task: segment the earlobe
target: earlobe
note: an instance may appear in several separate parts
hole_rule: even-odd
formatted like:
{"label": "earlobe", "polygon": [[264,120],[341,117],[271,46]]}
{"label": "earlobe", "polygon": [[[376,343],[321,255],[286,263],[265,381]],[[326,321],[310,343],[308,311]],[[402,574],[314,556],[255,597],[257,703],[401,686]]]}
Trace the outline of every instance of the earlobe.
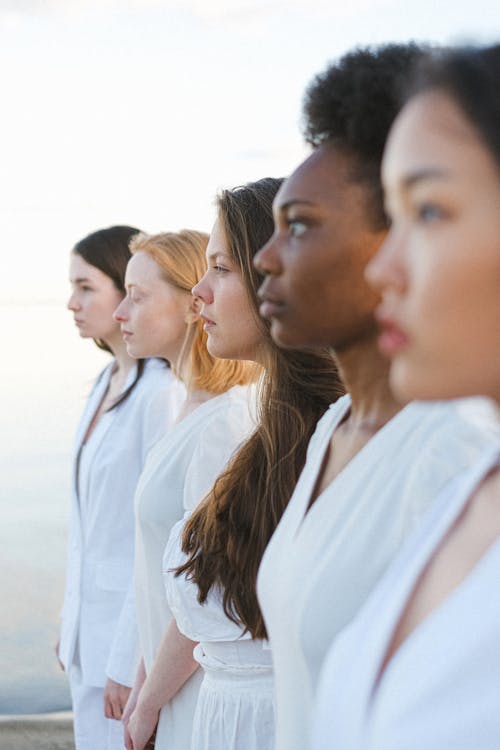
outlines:
{"label": "earlobe", "polygon": [[202,303],[201,299],[197,296],[193,296],[190,302],[189,308],[186,317],[186,323],[191,324],[195,323],[199,320]]}

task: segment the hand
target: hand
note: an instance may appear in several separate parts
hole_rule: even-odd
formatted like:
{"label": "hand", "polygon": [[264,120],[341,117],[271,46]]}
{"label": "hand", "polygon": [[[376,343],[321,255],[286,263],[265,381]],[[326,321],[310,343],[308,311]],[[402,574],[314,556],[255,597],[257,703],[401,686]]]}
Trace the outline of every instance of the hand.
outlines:
{"label": "hand", "polygon": [[125,746],[127,750],[144,750],[155,731],[159,718],[159,709],[148,709],[139,702],[132,714],[124,731]]}
{"label": "hand", "polygon": [[59,656],[60,641],[59,637],[55,646],[55,653],[60,667],[62,671],[65,671],[64,666]]}
{"label": "hand", "polygon": [[118,720],[122,718],[123,711],[127,703],[131,691],[130,687],[118,683],[109,678],[108,677],[104,690],[104,715],[108,718]]}

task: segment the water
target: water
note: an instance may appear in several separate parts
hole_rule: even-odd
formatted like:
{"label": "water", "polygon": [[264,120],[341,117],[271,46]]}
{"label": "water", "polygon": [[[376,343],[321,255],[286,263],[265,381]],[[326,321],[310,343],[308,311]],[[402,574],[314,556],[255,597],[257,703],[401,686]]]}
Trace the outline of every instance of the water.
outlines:
{"label": "water", "polygon": [[69,508],[72,441],[77,422],[94,377],[109,359],[90,342],[81,340],[62,304],[0,304],[2,324],[2,355],[0,401],[0,569],[2,573],[0,579],[0,714],[56,711],[69,707],[69,693],[65,677],[58,667],[53,646],[58,638],[58,617],[63,595],[66,538]]}

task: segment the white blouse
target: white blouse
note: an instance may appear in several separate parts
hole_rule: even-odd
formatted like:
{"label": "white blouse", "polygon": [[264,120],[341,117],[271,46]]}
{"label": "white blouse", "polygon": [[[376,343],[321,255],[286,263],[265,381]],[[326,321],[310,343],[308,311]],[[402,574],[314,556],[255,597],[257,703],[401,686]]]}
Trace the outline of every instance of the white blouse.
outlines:
{"label": "white blouse", "polygon": [[310,443],[306,464],[291,500],[263,558],[258,579],[258,591],[273,654],[277,704],[277,750],[303,750],[308,747],[317,680],[326,653],[335,636],[354,616],[397,552],[403,541],[450,478],[473,461],[492,442],[494,433],[489,422],[469,418],[459,403],[409,404],[384,426],[344,468],[308,509],[311,494],[316,484],[332,434],[350,409],[349,395],[337,401],[322,418]]}
{"label": "white blouse", "polygon": [[[206,495],[234,452],[255,428],[253,387],[237,386],[203,403],[173,428],[151,451],[136,491],[136,537],[135,582],[139,636],[146,672],[150,671],[163,636],[172,616],[165,594],[162,572],[163,552],[173,526]],[[200,678],[195,674],[168,705],[162,709],[156,743],[157,747],[182,748],[189,745],[192,717]]]}
{"label": "white blouse", "polygon": [[319,686],[313,746],[315,750],[499,750],[500,740],[500,539],[491,546],[458,587],[424,619],[394,653],[378,683],[380,669],[393,633],[419,576],[484,476],[495,466],[500,465],[500,446],[495,451],[448,485],[417,531],[408,541],[351,625],[338,637],[326,659]]}

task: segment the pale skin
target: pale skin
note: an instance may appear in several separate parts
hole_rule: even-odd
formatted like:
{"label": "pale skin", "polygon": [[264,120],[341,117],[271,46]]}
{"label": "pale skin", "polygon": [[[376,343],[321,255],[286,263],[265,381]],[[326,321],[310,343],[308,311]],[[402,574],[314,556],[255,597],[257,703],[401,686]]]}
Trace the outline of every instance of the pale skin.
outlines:
{"label": "pale skin", "polygon": [[[192,291],[195,308],[206,322],[208,337],[208,349],[210,353],[221,358],[255,361],[262,337],[239,270],[230,255],[218,222],[216,222],[206,251],[207,271]],[[161,709],[174,697],[199,666],[193,657],[193,649],[197,644],[182,635],[173,619],[165,633],[152,669],[146,678],[143,662],[139,668],[135,685],[124,714],[126,750],[143,750],[157,726]],[[129,324],[123,317],[122,324],[126,328]],[[117,317],[121,319],[120,309]]]}
{"label": "pale skin", "polygon": [[[78,254],[72,253],[70,261],[70,282],[72,290],[67,306],[73,314],[82,337],[99,339],[105,342],[111,350],[115,363],[109,384],[84,436],[84,443],[88,440],[103,414],[112,406],[122,391],[131,370],[135,365],[135,360],[129,356],[118,325],[113,319],[112,315],[115,308],[121,301],[123,295],[114,285],[113,281],[97,268],[89,264]],[[120,720],[130,693],[130,687],[108,678],[104,690],[104,714],[107,718]],[[61,668],[64,668],[58,656],[59,641],[56,646],[56,652]]]}
{"label": "pale skin", "polygon": [[[383,177],[388,209],[393,222],[387,241],[366,271],[369,281],[383,294],[379,314],[382,326],[381,345],[392,356],[391,381],[397,391],[407,397],[446,398],[479,394],[488,396],[500,406],[499,302],[500,255],[498,206],[500,201],[499,166],[475,129],[454,101],[443,92],[431,91],[411,99],[395,122],[384,156]],[[394,655],[417,627],[461,584],[500,535],[500,471],[491,472],[472,496],[421,574],[403,610],[382,663],[379,680]]]}
{"label": "pale skin", "polygon": [[[114,312],[114,316],[124,334],[128,350],[134,357],[163,357],[173,363],[177,362],[182,351],[188,327],[198,319],[199,301],[188,292],[179,289],[167,281],[156,261],[145,252],[136,252],[127,266],[125,283],[127,295]],[[156,728],[161,708],[176,694],[198,667],[192,656],[195,644],[180,634],[173,621],[165,634],[152,670],[147,676],[143,660],[139,666],[132,691],[122,716],[125,746],[129,750],[143,750]],[[201,404],[215,394],[187,387],[186,398],[178,418],[179,422]]]}
{"label": "pale skin", "polygon": [[161,709],[165,705],[175,696],[185,683],[199,667],[193,656],[193,649],[197,644],[180,633],[174,620],[172,620],[164,636],[152,669],[140,686],[141,678],[145,677],[144,665],[140,665],[137,681],[137,685],[134,689],[135,706],[127,706],[124,722],[125,727],[124,736],[126,750],[143,750],[157,726]]}

